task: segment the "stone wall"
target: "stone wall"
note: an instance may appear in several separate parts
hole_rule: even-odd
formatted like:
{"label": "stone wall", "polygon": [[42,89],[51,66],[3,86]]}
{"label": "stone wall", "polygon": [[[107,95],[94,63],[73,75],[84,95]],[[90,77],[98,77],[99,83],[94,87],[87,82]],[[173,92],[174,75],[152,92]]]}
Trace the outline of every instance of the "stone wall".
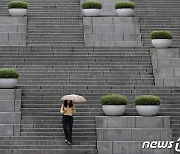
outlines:
{"label": "stone wall", "polygon": [[0,89],[0,136],[20,136],[20,129],[21,111],[21,90],[17,89]]}
{"label": "stone wall", "polygon": [[153,67],[153,71],[155,79],[155,85],[160,86],[174,86],[179,87],[180,85],[180,49],[178,48],[159,49],[157,49],[153,48],[153,49],[150,50],[151,54],[152,63]]}
{"label": "stone wall", "polygon": [[131,116],[121,116],[123,117],[115,116],[100,116],[96,118],[97,142],[98,154],[148,154],[152,153],[153,154],[157,153],[158,154],[162,153],[171,154],[174,152],[173,148],[171,149],[148,149],[146,148],[142,149],[142,145],[144,141],[172,141],[172,131],[170,128],[170,117],[166,117],[158,116],[151,117]]}
{"label": "stone wall", "polygon": [[0,46],[26,46],[26,40],[27,22],[27,17],[13,17],[1,16],[0,19]]}
{"label": "stone wall", "polygon": [[133,46],[141,46],[142,44],[141,39],[140,30],[138,22],[138,19],[134,17],[87,17],[83,17],[84,29],[85,46]]}

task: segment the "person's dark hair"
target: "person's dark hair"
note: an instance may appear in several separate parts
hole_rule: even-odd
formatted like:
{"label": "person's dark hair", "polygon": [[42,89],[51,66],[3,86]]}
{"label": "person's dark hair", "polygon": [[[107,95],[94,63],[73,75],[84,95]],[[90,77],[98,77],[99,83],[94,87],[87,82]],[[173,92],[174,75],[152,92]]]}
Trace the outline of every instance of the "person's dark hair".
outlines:
{"label": "person's dark hair", "polygon": [[67,105],[69,108],[72,108],[73,107],[73,103],[71,99],[69,105],[69,107],[67,101],[69,100],[65,100],[64,103],[64,105],[67,109]]}

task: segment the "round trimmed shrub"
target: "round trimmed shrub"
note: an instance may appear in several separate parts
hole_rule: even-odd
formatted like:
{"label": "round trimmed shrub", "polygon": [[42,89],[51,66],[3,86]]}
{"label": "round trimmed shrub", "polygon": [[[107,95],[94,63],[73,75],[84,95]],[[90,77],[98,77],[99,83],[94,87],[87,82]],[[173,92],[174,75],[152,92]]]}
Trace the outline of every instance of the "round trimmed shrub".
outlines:
{"label": "round trimmed shrub", "polygon": [[128,100],[127,99],[124,95],[115,94],[112,94],[108,95],[102,96],[100,100],[102,105],[127,105]]}
{"label": "round trimmed shrub", "polygon": [[163,30],[159,31],[153,31],[151,34],[151,39],[172,39],[172,33],[168,31],[164,31]]}
{"label": "round trimmed shrub", "polygon": [[82,8],[85,9],[101,9],[102,8],[102,4],[100,2],[93,0],[88,0],[82,3]]}
{"label": "round trimmed shrub", "polygon": [[18,1],[12,1],[8,3],[8,8],[11,9],[18,8],[27,9],[28,7],[28,3],[26,2],[21,1],[17,0]]}
{"label": "round trimmed shrub", "polygon": [[135,99],[135,105],[160,105],[160,98],[158,96],[150,95],[139,95],[141,96],[137,96]]}
{"label": "round trimmed shrub", "polygon": [[19,73],[16,69],[8,68],[1,68],[0,71],[0,78],[19,78]]}
{"label": "round trimmed shrub", "polygon": [[117,2],[115,5],[115,9],[129,8],[134,9],[135,7],[135,3],[133,2],[127,1],[123,1],[125,2]]}

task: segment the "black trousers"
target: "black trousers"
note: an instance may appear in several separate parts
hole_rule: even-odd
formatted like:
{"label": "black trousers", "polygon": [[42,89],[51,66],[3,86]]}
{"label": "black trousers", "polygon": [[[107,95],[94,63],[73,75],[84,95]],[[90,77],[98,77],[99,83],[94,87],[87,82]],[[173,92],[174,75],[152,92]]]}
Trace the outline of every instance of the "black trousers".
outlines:
{"label": "black trousers", "polygon": [[73,116],[63,115],[63,121],[62,119],[63,126],[65,137],[69,142],[72,142],[72,134],[73,120]]}

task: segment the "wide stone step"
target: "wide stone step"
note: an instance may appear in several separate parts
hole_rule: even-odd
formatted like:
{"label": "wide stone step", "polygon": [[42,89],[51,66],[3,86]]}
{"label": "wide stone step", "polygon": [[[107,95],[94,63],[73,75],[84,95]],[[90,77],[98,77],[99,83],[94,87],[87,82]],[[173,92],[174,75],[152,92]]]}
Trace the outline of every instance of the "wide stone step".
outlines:
{"label": "wide stone step", "polygon": [[27,42],[38,42],[39,41],[44,42],[42,41],[51,42],[56,42],[60,41],[58,42],[62,41],[66,42],[71,41],[83,41],[83,36],[74,37],[70,37],[66,36],[68,37],[62,37],[64,38],[60,37],[56,36],[58,37],[52,36],[54,37],[47,36],[49,37],[42,37],[44,36],[40,37],[36,36],[38,37],[31,37],[27,38]]}
{"label": "wide stone step", "polygon": [[10,51],[12,51],[16,49],[16,50],[18,49],[19,50],[28,49],[32,51],[32,50],[36,51],[38,50],[45,51],[49,50],[47,51],[54,51],[52,50],[61,51],[65,50],[76,51],[81,51],[85,52],[90,51],[99,51],[103,52],[106,51],[110,52],[115,50],[118,51],[128,52],[133,51],[135,52],[135,50],[140,51],[148,51],[148,52],[150,51],[149,47],[141,46],[143,47],[120,47],[122,48],[116,47],[84,47],[86,46],[80,47],[82,46],[78,47],[62,47],[62,48],[51,46],[47,47],[43,46],[35,47],[18,47],[20,46],[14,47],[6,46],[2,47],[1,45],[0,49],[4,50],[7,49]]}
{"label": "wide stone step", "polygon": [[[21,128],[21,133],[24,132],[29,132],[27,133],[32,132],[39,133],[37,132],[42,133],[40,132],[47,133],[45,132],[49,133],[53,133],[52,132],[56,133],[60,133],[60,135],[63,131],[63,127],[61,126],[63,125],[59,126],[59,128]],[[80,130],[81,133],[94,133],[96,132],[95,128],[74,128],[73,126],[73,134],[77,132],[78,134]]]}
{"label": "wide stone step", "polygon": [[59,74],[63,74],[71,72],[75,74],[77,73],[90,72],[88,73],[99,72],[118,72],[116,73],[121,72],[127,72],[127,75],[130,71],[133,72],[151,72],[154,70],[151,68],[134,68],[136,69],[127,68],[121,69],[123,68],[112,68],[114,69],[108,68],[96,68],[98,69],[94,68],[95,69],[91,68],[79,68],[81,69],[75,68],[77,69],[71,68],[73,69],[69,68],[61,68],[58,70],[50,70],[47,72],[46,72],[43,70],[33,71],[29,72],[29,70],[27,71],[21,71],[21,74],[27,75],[28,74],[39,74],[43,75],[47,74],[46,75],[50,74],[54,75]]}
{"label": "wide stone step", "polygon": [[[22,115],[22,119],[20,120],[34,121],[38,121],[36,122],[42,121],[42,124],[44,120],[47,121],[52,121],[52,120],[61,122],[62,118],[62,114],[61,116],[60,112],[58,116],[49,116],[51,115],[43,116],[26,116]],[[91,123],[93,121],[95,121],[95,116],[93,115],[83,115],[79,116],[77,115],[73,117],[73,120],[76,121],[87,120],[88,123],[90,119]]]}
{"label": "wide stone step", "polygon": [[90,148],[89,150],[87,149],[88,150],[82,149],[49,149],[51,150],[47,149],[35,149],[37,150],[33,149],[35,150],[31,149],[27,150],[28,149],[21,149],[17,150],[19,149],[15,150],[16,149],[12,150],[0,150],[0,153],[5,154],[26,154],[24,153],[29,154],[48,154],[46,153],[50,154],[48,153],[55,154],[59,153],[62,154],[86,154],[84,153],[89,154],[97,154],[97,150],[95,149],[91,150]]}
{"label": "wide stone step", "polygon": [[74,149],[79,149],[77,150],[82,149],[87,149],[85,150],[89,149],[93,150],[91,149],[96,149],[96,145],[71,145],[71,147],[70,147],[66,145],[0,145],[0,149],[32,149],[30,150],[35,149],[35,150],[38,149],[49,149],[47,150],[54,149],[64,149],[62,150],[66,149],[70,149],[69,148],[73,150]]}
{"label": "wide stone step", "polygon": [[73,33],[71,34],[75,33],[79,33],[84,31],[83,30],[82,27],[72,28],[64,28],[58,27],[60,28],[56,27],[57,28],[50,27],[52,28],[47,28],[33,29],[28,29],[28,32],[26,33],[43,33],[47,32],[47,34],[50,33]]}
{"label": "wide stone step", "polygon": [[[29,129],[33,129],[42,128],[40,129],[44,128],[47,129],[51,128],[49,129],[53,128],[60,129],[61,127],[61,129],[63,128],[62,124],[58,123],[60,124],[48,124],[48,125],[44,123],[45,124],[36,124],[32,123],[34,124],[21,124],[21,128],[22,130],[25,129],[27,129],[23,131],[27,131],[28,127]],[[87,130],[92,131],[94,132],[95,126],[95,124],[86,124],[88,123],[83,124],[83,120],[82,122],[81,120],[82,124],[76,122],[78,121],[73,121],[74,125],[73,123],[73,131],[78,131],[80,129],[83,131],[89,131]]]}
{"label": "wide stone step", "polygon": [[[47,114],[49,111],[49,114],[53,114],[58,113],[59,115],[60,111],[59,112],[60,108],[60,107],[56,108],[21,108],[21,110],[22,114],[26,114],[31,112],[32,113],[35,115],[38,114],[36,115],[40,115],[42,112],[42,114],[46,112]],[[76,112],[78,113],[83,112],[92,112],[90,113],[102,111],[102,109],[100,108],[76,108]],[[175,111],[178,109],[174,109]]]}
{"label": "wide stone step", "polygon": [[[41,125],[47,125],[45,126],[51,125],[53,126],[58,125],[59,127],[63,124],[61,124],[61,119],[63,118],[58,118],[58,120],[51,120],[53,119],[49,120],[50,119],[44,120],[26,120],[25,116],[23,121],[22,119],[21,121],[21,125],[22,129],[24,127],[37,127],[41,126],[44,127]],[[73,127],[76,128],[76,127],[79,128],[77,127],[82,126],[82,128],[86,126],[90,128],[91,128],[92,125],[92,128],[94,124],[95,126],[95,120],[88,120],[89,116],[88,118],[83,119],[85,120],[80,119],[82,120],[77,120],[75,117],[73,121],[74,123]]]}
{"label": "wide stone step", "polygon": [[[57,136],[64,137],[64,132],[63,131],[61,132],[21,132],[21,136]],[[91,136],[96,136],[96,132],[73,132],[73,135],[76,136],[80,137],[81,136],[88,136],[86,137]],[[81,131],[80,129],[79,131]]]}
{"label": "wide stone step", "polygon": [[[50,145],[48,146],[53,145],[57,145],[55,146],[59,145],[57,146],[61,145],[65,145],[65,142],[64,141],[54,140],[3,140],[5,141],[0,140],[0,144],[1,146],[6,145],[4,146],[17,145],[15,146],[22,145],[26,145],[24,146],[31,145],[43,145],[41,146]],[[96,142],[94,141],[95,142],[91,141],[84,141],[86,142],[80,141],[73,141],[73,145],[81,145],[81,146],[85,145],[88,146],[86,145],[96,146]]]}
{"label": "wide stone step", "polygon": [[[34,89],[34,93],[36,91],[40,93],[38,94],[44,94],[42,93],[51,94],[53,89],[55,93],[53,94],[57,95],[59,91],[58,90],[62,91],[60,90],[62,89],[67,90],[72,88],[73,90],[76,89],[77,91],[82,89],[85,90],[89,90],[87,89],[94,90],[102,90],[102,91],[106,89],[118,90],[119,89],[121,91],[128,90],[132,90],[132,92],[138,90],[147,90],[147,89],[151,91],[162,93],[180,93],[180,89],[170,89],[166,88],[156,87],[153,85],[147,85],[149,86],[143,85],[127,85],[121,86],[117,85],[112,87],[112,86],[107,85],[103,86],[99,85],[88,86],[84,85],[67,85],[69,86],[59,85],[54,86],[48,85],[39,86],[31,85],[22,85],[18,88],[25,90],[29,90],[29,91]],[[88,93],[83,92],[86,94]],[[55,91],[56,89],[58,91]]]}
{"label": "wide stone step", "polygon": [[[57,99],[59,102],[59,97],[67,93],[61,92],[63,93],[59,93],[55,91],[52,93],[42,93],[41,91],[39,95],[34,95],[36,94],[32,92],[30,93],[26,93],[27,96],[26,97],[24,92],[22,98],[23,101],[27,101],[28,100],[29,102],[34,101],[41,101],[46,102],[50,100],[52,103],[56,102],[57,104]],[[173,101],[178,101],[180,98],[180,96],[176,94],[178,94],[179,93],[179,89],[176,93],[175,91],[168,94],[168,92],[166,91],[154,93],[156,95],[160,96],[161,100],[163,100],[171,102],[173,97]],[[92,103],[92,101],[96,101],[105,93],[78,93],[80,94],[84,96],[85,96],[88,101],[87,104],[90,99],[90,103]],[[124,93],[120,93],[123,91],[119,90],[119,93],[122,94],[126,95],[128,99],[133,100],[134,100],[135,97],[140,94],[144,94],[142,93],[130,93],[126,92]]]}
{"label": "wide stone step", "polygon": [[45,42],[41,41],[43,42],[27,42],[27,46],[43,46],[41,45],[48,46],[52,45],[55,46],[68,46],[66,47],[71,46],[83,46],[84,45],[84,41],[82,42],[73,42],[75,41],[71,42],[70,41],[64,42],[65,41],[61,42],[58,41],[56,42],[51,41],[53,42]]}
{"label": "wide stone step", "polygon": [[[29,112],[25,111],[27,112],[22,113],[22,116],[27,116],[31,117],[30,120],[32,118],[33,119],[37,118],[39,116],[41,118],[43,118],[45,116],[56,116],[60,115],[60,112],[59,111],[55,112]],[[84,112],[80,112],[76,113],[76,116],[88,116],[86,117],[91,116],[101,116],[105,114],[101,111],[97,112],[93,111],[95,112],[90,113]],[[179,114],[180,116],[180,113]]]}
{"label": "wide stone step", "polygon": [[34,25],[30,26],[32,25],[28,25],[28,29],[61,29],[59,28],[64,29],[62,28],[67,29],[73,29],[78,28],[79,29],[83,29],[83,23],[81,26],[75,25],[67,25],[63,26],[65,25],[59,25],[54,24],[50,25],[46,25],[40,26],[36,25],[32,26]]}
{"label": "wide stone step", "polygon": [[[116,55],[118,54],[114,55],[74,55],[76,54],[72,55],[58,55],[52,54],[54,55],[37,55],[33,56],[33,55],[29,58],[30,60],[37,59],[42,60],[44,59],[49,60],[53,59],[54,60],[65,60],[63,61],[71,59],[76,60],[80,60],[81,58],[82,62],[84,60],[92,60],[96,61],[104,59],[107,60],[121,60],[121,62],[124,58],[125,59],[124,61],[126,60],[131,61],[139,59],[141,60],[142,59],[149,60],[150,63],[150,57],[147,55],[143,56],[141,55],[137,56],[139,55]],[[9,55],[7,56],[3,55],[2,58],[6,58],[7,60],[10,59],[23,59],[25,60],[29,57],[25,55],[18,55],[17,57],[17,55],[10,57]]]}
{"label": "wide stone step", "polygon": [[[1,56],[7,56],[5,55],[12,56],[27,56],[50,56],[54,55],[59,56],[72,56],[73,53],[75,57],[76,56],[104,56],[132,56],[132,59],[135,56],[142,56],[142,57],[146,56],[150,56],[150,53],[146,51],[142,52],[134,51],[125,52],[127,51],[120,51],[122,50],[108,52],[107,50],[105,51],[104,51],[103,55],[102,54],[102,52],[94,51],[90,52],[84,51],[85,52],[79,51],[59,51],[54,50],[56,51],[37,51],[37,50],[34,52],[31,50],[26,50],[26,52],[22,51],[14,51],[13,53],[8,51],[9,50],[7,50],[0,51],[0,52],[4,54]],[[39,66],[34,66],[35,68]],[[32,55],[32,51],[33,53],[33,55]],[[21,66],[16,66],[19,67]],[[57,67],[56,65],[55,67]]]}
{"label": "wide stone step", "polygon": [[102,77],[103,78],[96,78],[98,79],[92,78],[81,78],[75,79],[73,78],[69,79],[71,78],[66,78],[62,79],[61,77],[61,80],[57,78],[55,78],[54,77],[53,82],[51,78],[34,79],[32,79],[28,78],[22,78],[20,77],[18,81],[18,85],[22,83],[26,83],[33,84],[33,83],[37,85],[43,84],[45,83],[49,85],[48,83],[52,83],[52,84],[56,82],[57,84],[57,82],[61,83],[65,83],[68,82],[66,83],[77,82],[90,84],[88,83],[94,83],[98,84],[106,82],[111,83],[112,83],[131,82],[129,83],[134,82],[146,82],[153,81],[154,83],[154,79],[152,78],[143,78],[135,79],[137,78],[132,79],[124,78],[111,78],[107,79]]}
{"label": "wide stone step", "polygon": [[[9,137],[5,136],[1,136],[0,139],[0,141],[8,140],[15,141],[19,141],[19,140],[21,141],[26,140],[33,141],[38,140],[42,140],[47,141],[52,140],[56,141],[56,140],[65,142],[64,141],[64,137],[56,136],[13,136]],[[73,134],[73,140],[75,141],[79,141],[77,142],[82,141],[84,141],[82,140],[87,141],[89,138],[89,141],[96,141],[96,137],[94,136],[88,136],[90,137],[86,136],[74,136]]]}
{"label": "wide stone step", "polygon": [[[83,23],[80,21],[76,20],[62,21],[55,21],[51,20],[53,21],[47,21],[49,22],[43,21],[42,22],[36,21],[30,21],[28,22],[28,26],[45,26],[43,25],[49,26],[54,25],[54,24],[58,26],[62,26],[69,25],[69,24],[79,26],[83,26]],[[29,33],[28,36],[30,35]]]}
{"label": "wide stone step", "polygon": [[50,82],[52,81],[48,82],[47,81],[45,82],[40,81],[34,82],[28,82],[30,81],[22,82],[18,81],[17,86],[24,85],[37,85],[35,86],[40,85],[58,85],[56,84],[61,85],[88,85],[86,86],[95,85],[112,85],[110,86],[117,85],[130,85],[128,84],[135,85],[144,85],[146,82],[146,85],[153,85],[154,83],[153,79],[152,81],[138,81],[140,82],[134,81],[136,82],[129,81],[123,82],[125,81],[117,82],[110,82],[106,81],[102,82],[103,81],[98,82],[92,81],[90,80],[86,82],[61,82],[62,81]]}

